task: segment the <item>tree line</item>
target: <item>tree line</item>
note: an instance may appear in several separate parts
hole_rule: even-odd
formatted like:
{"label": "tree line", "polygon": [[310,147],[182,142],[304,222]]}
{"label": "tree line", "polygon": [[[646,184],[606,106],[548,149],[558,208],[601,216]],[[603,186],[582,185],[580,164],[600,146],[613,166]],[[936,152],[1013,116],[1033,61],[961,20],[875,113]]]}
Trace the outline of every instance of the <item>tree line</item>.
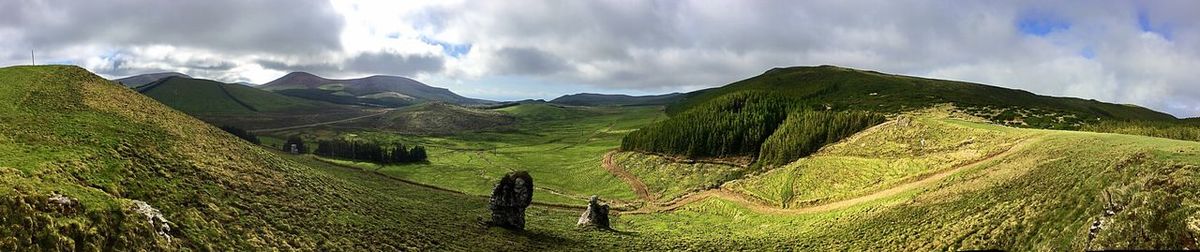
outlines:
{"label": "tree line", "polygon": [[677,114],[669,119],[644,127],[625,136],[622,141],[622,149],[654,153],[685,156],[694,158],[703,157],[718,157],[741,156],[756,154],[762,143],[786,117],[786,112],[804,103],[793,99],[762,92],[740,92],[720,97]]}
{"label": "tree line", "polygon": [[219,126],[220,129],[240,138],[246,141],[257,145],[262,143],[256,135],[245,130],[237,127],[231,126]]}
{"label": "tree line", "polygon": [[855,111],[822,111],[798,110],[789,113],[788,117],[774,133],[764,141],[758,156],[758,162],[764,165],[783,165],[816,152],[823,146],[837,142],[856,133],[885,121],[885,117],[876,113]]}
{"label": "tree line", "polygon": [[773,165],[785,164],[816,151],[822,146],[838,141],[866,128],[884,122],[884,117],[875,113],[844,111],[815,111],[820,108],[806,101],[759,91],[749,91],[726,95],[687,110],[668,119],[639,129],[623,138],[621,148],[627,150],[699,158],[747,156],[757,157],[760,164]]}
{"label": "tree line", "polygon": [[408,148],[402,144],[397,144],[391,147],[383,146],[376,143],[357,141],[335,140],[319,140],[314,154],[321,156],[331,157],[345,159],[366,161],[384,164],[411,163],[427,161],[427,154],[425,148],[421,146],[415,146]]}
{"label": "tree line", "polygon": [[1200,141],[1200,124],[1186,122],[1182,120],[1176,121],[1106,121],[1085,125],[1079,130],[1086,131],[1138,135],[1192,141]]}

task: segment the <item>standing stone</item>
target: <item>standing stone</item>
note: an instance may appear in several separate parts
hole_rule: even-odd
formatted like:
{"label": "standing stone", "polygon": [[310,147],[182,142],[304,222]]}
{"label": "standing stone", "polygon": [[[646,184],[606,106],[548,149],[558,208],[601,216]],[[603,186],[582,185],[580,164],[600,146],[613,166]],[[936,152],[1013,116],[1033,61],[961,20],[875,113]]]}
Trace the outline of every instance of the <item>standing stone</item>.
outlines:
{"label": "standing stone", "polygon": [[525,209],[532,203],[533,189],[533,180],[527,172],[523,171],[507,173],[494,188],[489,201],[489,208],[492,212],[492,225],[498,226],[510,229],[523,230],[525,225]]}
{"label": "standing stone", "polygon": [[579,219],[577,225],[581,227],[592,226],[602,229],[610,229],[610,225],[608,217],[609,207],[607,204],[599,204],[597,196],[594,195],[590,197],[588,206]]}

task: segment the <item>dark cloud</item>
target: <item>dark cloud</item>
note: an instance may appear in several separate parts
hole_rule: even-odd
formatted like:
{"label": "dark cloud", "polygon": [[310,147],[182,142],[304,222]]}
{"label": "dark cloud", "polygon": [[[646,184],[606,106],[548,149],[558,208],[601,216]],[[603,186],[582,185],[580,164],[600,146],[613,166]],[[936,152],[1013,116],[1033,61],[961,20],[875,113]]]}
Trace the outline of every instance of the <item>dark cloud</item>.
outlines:
{"label": "dark cloud", "polygon": [[265,68],[288,72],[299,71],[314,73],[324,75],[335,73],[358,73],[381,74],[404,76],[412,76],[419,73],[433,73],[441,71],[445,64],[444,57],[432,55],[405,55],[379,52],[381,53],[364,53],[340,62],[325,62],[313,64],[291,64],[283,62],[270,60],[258,60],[257,64]]}
{"label": "dark cloud", "polygon": [[190,47],[236,53],[260,53],[291,54],[323,52],[340,48],[339,36],[343,20],[326,1],[260,0],[250,1],[232,0],[180,1],[132,0],[108,1],[84,1],[51,0],[47,1],[4,1],[0,5],[0,28],[14,28],[20,30],[18,40],[27,46],[43,50],[54,50],[68,46],[97,44],[116,46],[129,46],[163,44],[179,47]]}

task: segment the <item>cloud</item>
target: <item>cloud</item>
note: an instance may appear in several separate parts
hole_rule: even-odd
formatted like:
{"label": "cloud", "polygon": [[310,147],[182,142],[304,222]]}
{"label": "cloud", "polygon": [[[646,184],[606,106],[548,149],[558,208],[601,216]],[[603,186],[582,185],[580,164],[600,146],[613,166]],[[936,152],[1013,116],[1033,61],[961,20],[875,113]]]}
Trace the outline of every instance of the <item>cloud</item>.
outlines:
{"label": "cloud", "polygon": [[772,67],[829,64],[901,74],[972,81],[1054,95],[1090,98],[1111,102],[1139,104],[1183,116],[1200,116],[1200,92],[1193,69],[1200,68],[1200,16],[1194,15],[1200,1],[882,1],[707,1],[703,0],[495,1],[455,0],[368,1],[349,0],[313,1],[235,1],[169,2],[130,0],[107,2],[42,1],[0,1],[0,48],[18,48],[17,52],[0,52],[0,65],[28,62],[26,48],[36,48],[47,61],[76,63],[108,76],[146,71],[177,71],[200,77],[265,82],[291,71],[309,71],[332,77],[358,77],[371,74],[403,75],[467,90],[504,90],[541,96],[544,90],[580,89],[575,92],[633,91],[652,92],[686,91],[721,85],[756,75]]}
{"label": "cloud", "polygon": [[277,0],[251,1],[227,0],[201,1],[156,1],[150,0],[82,1],[50,0],[46,1],[9,1],[0,11],[3,21],[0,26],[22,30],[19,41],[40,50],[50,50],[80,44],[96,44],[126,46],[167,45],[213,49],[234,53],[267,53],[290,54],[322,52],[341,48],[339,36],[342,25],[342,17],[332,10],[328,2]]}

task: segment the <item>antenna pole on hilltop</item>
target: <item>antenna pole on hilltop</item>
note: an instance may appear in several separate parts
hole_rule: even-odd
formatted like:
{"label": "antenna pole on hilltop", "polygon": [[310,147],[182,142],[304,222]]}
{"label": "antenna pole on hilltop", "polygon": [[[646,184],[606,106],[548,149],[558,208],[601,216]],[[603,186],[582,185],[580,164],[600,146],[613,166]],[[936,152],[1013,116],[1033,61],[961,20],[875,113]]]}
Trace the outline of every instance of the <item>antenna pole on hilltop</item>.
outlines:
{"label": "antenna pole on hilltop", "polygon": [[34,55],[34,50],[31,50],[31,65],[36,65],[36,63]]}

